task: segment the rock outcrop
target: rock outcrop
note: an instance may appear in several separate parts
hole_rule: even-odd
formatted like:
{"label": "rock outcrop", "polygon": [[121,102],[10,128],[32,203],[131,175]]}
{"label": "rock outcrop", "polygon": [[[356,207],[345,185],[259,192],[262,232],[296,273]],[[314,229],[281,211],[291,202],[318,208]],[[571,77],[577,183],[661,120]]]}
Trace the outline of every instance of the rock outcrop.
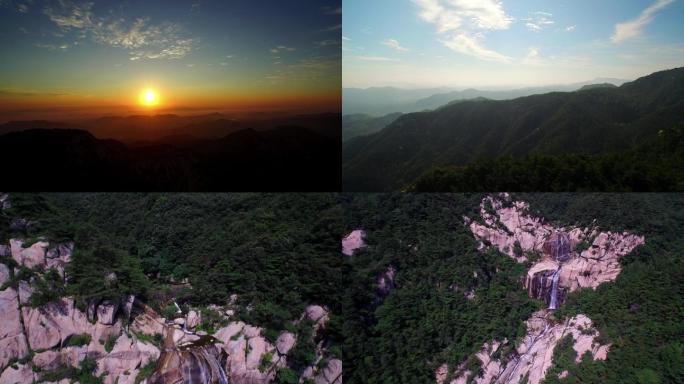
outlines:
{"label": "rock outcrop", "polygon": [[[573,348],[577,353],[576,364],[587,351],[596,360],[605,360],[611,345],[601,345],[596,340],[599,334],[588,317],[581,314],[559,322],[553,320],[552,313],[568,293],[587,288],[595,289],[601,284],[615,280],[621,270],[619,259],[644,243],[644,237],[628,233],[601,232],[598,228],[555,227],[538,218],[528,215],[529,204],[512,200],[508,194],[486,197],[480,204],[481,221],[464,217],[465,224],[469,227],[479,244],[481,250],[492,247],[522,263],[528,262],[536,255],[539,259],[532,262],[522,284],[531,297],[546,301],[549,309],[539,311],[526,321],[527,334],[519,345],[510,345],[508,340],[492,341],[485,344],[477,356],[481,363],[481,372],[476,373],[466,370],[464,363],[452,369],[453,377],[449,384],[463,384],[473,381],[477,383],[516,383],[524,382],[535,384],[542,382],[553,363],[554,349],[563,338],[569,335],[573,338]],[[444,384],[451,368],[445,363],[435,371],[435,381],[439,384]]]}
{"label": "rock outcrop", "polygon": [[348,256],[352,256],[356,250],[366,246],[366,245],[363,239],[365,235],[364,231],[360,229],[354,230],[342,239],[342,253]]}
{"label": "rock outcrop", "polygon": [[[541,219],[527,214],[529,206],[526,202],[512,201],[508,194],[501,194],[495,197],[491,196],[484,198],[480,205],[481,221],[465,217],[465,222],[469,227],[479,244],[480,250],[491,246],[520,262],[528,262],[530,255],[537,255],[541,258],[531,266],[524,282],[525,287],[532,297],[542,299],[549,303],[553,279],[549,278],[557,271],[559,294],[561,298],[568,293],[584,288],[595,288],[606,282],[613,281],[621,271],[619,259],[644,243],[644,237],[628,233],[601,232],[598,228],[556,227],[546,223]],[[580,244],[585,246],[581,249],[577,249]]]}
{"label": "rock outcrop", "polygon": [[[522,382],[525,377],[530,384],[538,384],[544,380],[547,370],[551,367],[555,348],[564,337],[573,337],[573,348],[577,354],[576,362],[577,364],[585,353],[590,353],[594,360],[605,360],[610,345],[600,345],[596,340],[599,334],[592,326],[591,320],[582,314],[555,324],[550,318],[550,313],[547,309],[535,313],[526,323],[527,327],[527,334],[520,344],[511,351],[510,356],[506,359],[494,357],[502,354],[502,350],[507,347],[511,348],[507,340],[486,343],[476,356],[481,362],[481,375],[475,378],[475,382],[479,384],[500,383],[509,383],[516,384]],[[474,374],[460,366],[450,384],[464,383]],[[443,382],[449,368],[443,364],[436,373],[436,382]]]}

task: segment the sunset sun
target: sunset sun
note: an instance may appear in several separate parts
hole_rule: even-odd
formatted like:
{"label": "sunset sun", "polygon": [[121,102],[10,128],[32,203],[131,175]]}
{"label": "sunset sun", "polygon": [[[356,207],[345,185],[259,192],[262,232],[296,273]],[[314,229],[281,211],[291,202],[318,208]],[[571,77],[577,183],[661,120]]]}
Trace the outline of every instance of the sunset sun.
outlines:
{"label": "sunset sun", "polygon": [[159,104],[159,97],[157,91],[153,89],[146,89],[141,92],[139,99],[141,105],[150,107],[155,106]]}

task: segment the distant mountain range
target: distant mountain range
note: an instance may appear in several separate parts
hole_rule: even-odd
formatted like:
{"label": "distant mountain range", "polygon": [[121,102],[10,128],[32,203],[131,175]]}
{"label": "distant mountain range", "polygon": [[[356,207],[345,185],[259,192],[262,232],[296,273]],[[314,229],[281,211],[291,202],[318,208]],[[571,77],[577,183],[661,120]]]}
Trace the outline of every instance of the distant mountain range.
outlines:
{"label": "distant mountain range", "polygon": [[652,138],[661,130],[673,127],[684,121],[684,67],[652,74],[617,87],[605,86],[589,87],[573,92],[555,92],[500,101],[479,99],[454,102],[432,111],[404,114],[380,131],[370,135],[349,140],[343,147],[343,189],[355,191],[374,191],[398,189],[405,187],[430,168],[451,165],[464,165],[476,160],[505,156],[520,157],[529,155],[588,154],[600,154],[628,150],[644,140]]}
{"label": "distant mountain range", "polygon": [[[272,120],[253,125],[258,129],[242,128],[242,123],[225,119],[197,121],[188,125],[191,119],[172,115],[151,117],[144,116],[105,118],[90,122],[85,129],[70,129],[70,124],[46,122],[14,122],[0,126],[0,160],[8,177],[5,184],[7,189],[29,191],[43,190],[62,191],[287,191],[335,191],[340,189],[340,141],[339,136],[340,114],[295,117],[289,120]],[[121,140],[96,138],[98,135],[120,137]],[[299,126],[295,123],[306,123],[308,127]],[[268,128],[268,124],[284,124]]]}
{"label": "distant mountain range", "polygon": [[219,113],[183,116],[173,114],[157,115],[107,116],[94,119],[69,122],[56,122],[39,120],[31,121],[13,121],[0,125],[0,134],[36,128],[62,129],[66,128],[87,130],[97,138],[106,139],[113,139],[126,142],[139,141],[155,141],[168,136],[189,135],[198,138],[219,138],[240,130],[249,128],[259,131],[267,130],[280,126],[300,126],[331,138],[339,139],[340,131],[340,115],[331,113],[326,114],[297,115],[284,117],[256,119],[257,118],[238,119]]}
{"label": "distant mountain range", "polygon": [[364,89],[354,88],[343,88],[343,114],[366,114],[376,117],[399,112],[405,113],[416,112],[435,109],[454,101],[478,98],[482,97],[494,100],[503,100],[543,93],[578,90],[583,87],[598,84],[622,85],[626,80],[610,78],[599,78],[591,81],[571,84],[521,88],[506,90],[480,90],[471,88],[463,90],[444,88],[412,89],[405,89],[390,87],[376,87]]}

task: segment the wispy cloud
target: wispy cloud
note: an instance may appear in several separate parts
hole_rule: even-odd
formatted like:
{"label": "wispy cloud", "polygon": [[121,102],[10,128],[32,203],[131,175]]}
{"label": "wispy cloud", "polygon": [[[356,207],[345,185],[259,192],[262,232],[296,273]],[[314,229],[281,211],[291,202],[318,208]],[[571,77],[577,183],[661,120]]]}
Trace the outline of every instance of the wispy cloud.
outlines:
{"label": "wispy cloud", "polygon": [[470,36],[464,33],[460,33],[451,36],[447,39],[441,41],[447,47],[457,52],[476,57],[483,60],[506,62],[510,62],[511,58],[489,49],[485,48],[480,42],[478,36]]}
{"label": "wispy cloud", "polygon": [[296,49],[292,47],[290,47],[283,45],[281,45],[274,48],[270,49],[270,52],[274,54],[277,54],[281,52],[288,52],[295,51]]}
{"label": "wispy cloud", "polygon": [[340,41],[336,40],[329,39],[327,40],[318,41],[314,43],[317,47],[321,47],[336,46],[340,45]]}
{"label": "wispy cloud", "polygon": [[534,32],[538,32],[556,23],[551,19],[553,15],[551,13],[538,11],[539,12],[534,12],[526,19],[523,20],[526,21],[525,26],[530,30]]}
{"label": "wispy cloud", "polygon": [[611,38],[612,43],[620,43],[626,40],[639,36],[642,32],[643,28],[652,21],[656,13],[673,2],[675,0],[656,0],[654,3],[642,11],[640,15],[635,19],[616,24],[615,27],[614,33]]}
{"label": "wispy cloud", "polygon": [[53,51],[60,50],[64,51],[68,49],[70,47],[69,44],[58,44],[60,45],[54,44],[44,44],[38,43],[33,45],[37,47],[48,49]]}
{"label": "wispy cloud", "polygon": [[574,25],[572,25],[567,27],[566,26],[565,31],[570,32],[574,31],[576,28],[576,26]]}
{"label": "wispy cloud", "polygon": [[387,58],[389,57],[375,56],[353,56],[351,57],[358,60],[367,61],[398,61],[397,59]]}
{"label": "wispy cloud", "polygon": [[80,38],[90,37],[97,43],[125,49],[129,52],[129,60],[152,59],[175,59],[184,57],[193,50],[199,40],[183,36],[183,28],[179,24],[167,22],[156,25],[149,25],[149,19],[139,18],[129,22],[122,18],[116,19],[98,17],[92,12],[93,3],[89,2],[78,4],[62,0],[57,8],[47,7],[42,11],[64,32],[77,31]]}
{"label": "wispy cloud", "polygon": [[342,36],[342,40],[348,41],[352,40],[351,39],[344,36]]}
{"label": "wispy cloud", "polygon": [[508,29],[513,20],[504,10],[501,1],[497,0],[412,0],[419,8],[419,17],[428,22],[436,25],[440,40],[446,47],[457,52],[475,57],[482,60],[499,61],[508,62],[510,58],[487,48],[483,45],[484,33],[488,31]]}
{"label": "wispy cloud", "polygon": [[340,24],[336,24],[329,27],[323,29],[319,31],[322,32],[330,32],[340,30],[342,29],[342,25]]}
{"label": "wispy cloud", "polygon": [[400,43],[395,39],[388,39],[386,40],[381,42],[381,44],[388,46],[396,50],[401,52],[405,52],[409,51],[408,49],[400,45]]}

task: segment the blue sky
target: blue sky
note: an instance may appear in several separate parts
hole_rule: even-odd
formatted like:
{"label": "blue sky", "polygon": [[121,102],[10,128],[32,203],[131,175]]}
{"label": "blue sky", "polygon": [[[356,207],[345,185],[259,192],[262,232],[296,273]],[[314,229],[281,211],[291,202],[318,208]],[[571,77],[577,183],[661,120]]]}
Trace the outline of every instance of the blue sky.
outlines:
{"label": "blue sky", "polygon": [[391,86],[408,87],[500,87],[573,83],[603,77],[633,79],[658,70],[684,66],[684,0],[371,0],[343,0],[343,87]]}
{"label": "blue sky", "polygon": [[141,88],[149,86],[159,89],[167,106],[196,104],[229,106],[239,98],[245,103],[257,100],[307,98],[316,102],[325,98],[338,99],[341,76],[341,0],[292,1],[270,0],[152,0],[144,1],[0,0],[0,102],[30,105],[34,102],[46,106],[96,104],[100,105],[135,102]]}

